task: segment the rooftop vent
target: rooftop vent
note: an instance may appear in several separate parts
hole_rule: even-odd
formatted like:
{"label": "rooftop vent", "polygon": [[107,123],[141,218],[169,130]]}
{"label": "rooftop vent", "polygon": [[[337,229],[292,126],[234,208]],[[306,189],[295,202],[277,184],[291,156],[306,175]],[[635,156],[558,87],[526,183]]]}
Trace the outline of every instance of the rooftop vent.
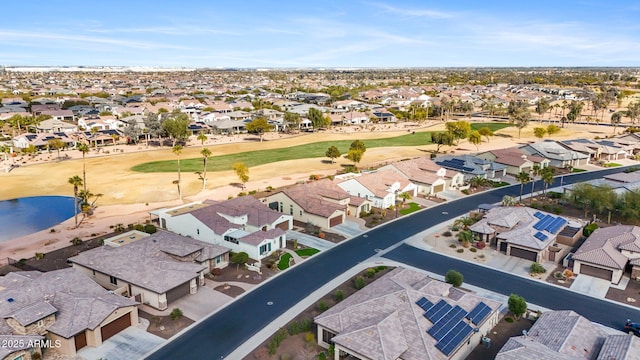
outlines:
{"label": "rooftop vent", "polygon": [[6,300],[10,303],[13,303],[15,301],[14,298],[9,298]]}

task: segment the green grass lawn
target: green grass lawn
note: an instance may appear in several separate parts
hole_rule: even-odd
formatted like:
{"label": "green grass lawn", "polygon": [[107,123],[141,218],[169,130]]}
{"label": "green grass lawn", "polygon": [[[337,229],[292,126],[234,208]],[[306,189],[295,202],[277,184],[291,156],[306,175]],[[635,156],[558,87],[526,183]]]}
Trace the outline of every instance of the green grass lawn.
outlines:
{"label": "green grass lawn", "polygon": [[[344,156],[347,152],[352,140],[342,140],[338,141],[326,141],[276,149],[252,151],[227,155],[215,156],[210,159],[207,170],[212,172],[230,170],[235,162],[243,162],[248,168],[256,166],[279,161],[313,158],[323,158],[326,151],[330,146],[336,146]],[[421,146],[431,144],[431,132],[417,132],[416,133],[386,138],[362,140],[367,148],[403,146]],[[168,160],[140,164],[132,167],[132,171],[145,172],[177,172],[177,160]],[[202,158],[181,159],[181,172],[193,172],[202,171]],[[494,131],[513,125],[506,123],[471,123],[472,130],[486,126]]]}
{"label": "green grass lawn", "polygon": [[297,254],[302,257],[307,257],[315,254],[319,252],[320,252],[320,250],[313,248],[303,248],[305,249],[301,249],[295,250],[296,254]]}
{"label": "green grass lawn", "polygon": [[479,130],[480,128],[487,127],[493,132],[500,130],[504,128],[514,126],[513,124],[507,123],[472,123],[471,125],[471,129],[474,130]]}
{"label": "green grass lawn", "polygon": [[421,209],[419,205],[418,204],[414,202],[410,202],[410,203],[406,204],[410,207],[399,210],[399,211],[402,215],[406,215],[419,210]]}
{"label": "green grass lawn", "polygon": [[617,163],[608,163],[603,165],[605,166],[603,167],[617,167],[622,166],[621,164]]}
{"label": "green grass lawn", "polygon": [[575,173],[584,172],[587,170],[583,169],[575,168],[570,172]]}
{"label": "green grass lawn", "polygon": [[291,254],[287,253],[286,253],[282,255],[279,262],[278,263],[278,269],[283,270],[287,269],[288,268],[290,264],[290,260],[292,256]]}

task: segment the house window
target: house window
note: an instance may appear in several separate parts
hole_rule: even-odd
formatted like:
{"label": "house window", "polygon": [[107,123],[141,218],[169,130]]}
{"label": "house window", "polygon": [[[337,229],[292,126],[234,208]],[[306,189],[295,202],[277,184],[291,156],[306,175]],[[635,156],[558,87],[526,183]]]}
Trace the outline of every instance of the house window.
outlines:
{"label": "house window", "polygon": [[218,256],[217,256],[215,260],[216,264],[220,264],[222,261],[222,255]]}
{"label": "house window", "polygon": [[279,202],[279,211],[282,212],[283,212],[283,203],[281,202]]}
{"label": "house window", "polygon": [[199,235],[200,233],[199,229],[196,229],[197,234]]}
{"label": "house window", "polygon": [[290,215],[293,215],[293,205],[290,205]]}
{"label": "house window", "polygon": [[224,235],[224,240],[235,244],[238,244],[238,240],[232,237]]}
{"label": "house window", "polygon": [[322,339],[324,343],[331,344],[331,341],[334,336],[335,338],[335,334],[332,333],[325,329],[323,329],[322,332]]}
{"label": "house window", "polygon": [[304,215],[303,214],[303,212],[301,209],[300,211],[300,216]]}
{"label": "house window", "polygon": [[116,277],[110,276],[110,283],[114,285],[117,285],[117,279]]}
{"label": "house window", "polygon": [[260,247],[260,254],[263,255],[269,252],[270,250],[270,244],[266,244],[261,246]]}
{"label": "house window", "polygon": [[44,326],[44,322],[43,320],[39,320],[38,323],[38,327],[40,327]]}
{"label": "house window", "polygon": [[92,270],[92,275],[95,276],[96,275],[96,271],[94,270]]}

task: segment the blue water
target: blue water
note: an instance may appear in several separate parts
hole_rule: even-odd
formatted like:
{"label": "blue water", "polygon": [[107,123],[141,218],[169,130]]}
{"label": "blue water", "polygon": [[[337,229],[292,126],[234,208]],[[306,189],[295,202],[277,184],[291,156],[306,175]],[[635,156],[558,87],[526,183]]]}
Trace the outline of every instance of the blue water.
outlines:
{"label": "blue water", "polygon": [[59,196],[39,196],[37,197],[31,197],[0,201],[0,242],[23,236],[52,227],[74,216],[74,204],[73,197]]}

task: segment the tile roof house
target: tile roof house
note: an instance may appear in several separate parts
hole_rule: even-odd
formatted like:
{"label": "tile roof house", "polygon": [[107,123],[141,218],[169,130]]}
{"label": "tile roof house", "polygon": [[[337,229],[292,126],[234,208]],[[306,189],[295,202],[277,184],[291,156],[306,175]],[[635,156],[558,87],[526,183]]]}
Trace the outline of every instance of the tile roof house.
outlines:
{"label": "tile roof house", "polygon": [[618,284],[625,272],[626,267],[630,263],[632,266],[632,278],[636,279],[640,278],[640,227],[629,225],[620,225],[609,227],[596,229],[586,240],[573,256],[574,263],[573,270],[575,274],[584,274],[608,280],[613,283]]}
{"label": "tile roof house", "polygon": [[[484,213],[482,219],[469,227],[475,238],[489,243],[500,251],[509,255],[537,262],[548,261],[560,261],[570,249],[569,245],[565,247],[558,244],[557,236],[568,226],[568,221],[564,218],[526,207],[509,207],[497,206]],[[574,236],[579,231],[573,231]]]}
{"label": "tile roof house", "polygon": [[262,202],[266,204],[272,209],[292,215],[294,220],[315,225],[326,229],[342,223],[346,220],[346,216],[358,217],[361,212],[370,210],[370,202],[362,198],[352,196],[329,179],[322,179],[302,184],[294,185],[269,194],[263,198]]}
{"label": "tile roof house", "polygon": [[570,310],[544,312],[525,335],[510,338],[496,356],[495,360],[575,360],[582,359],[587,360],[640,359],[640,339],[632,335],[609,329],[590,321]]}
{"label": "tile roof house", "polygon": [[47,149],[49,146],[49,141],[51,140],[58,139],[65,143],[65,147],[74,147],[76,143],[75,139],[69,137],[67,133],[63,132],[58,132],[54,133],[38,133],[40,134],[27,133],[14,137],[12,140],[15,147],[20,149],[27,148],[32,145],[38,149]]}
{"label": "tile roof house", "polygon": [[[132,325],[138,325],[137,303],[130,299],[107,291],[76,269],[68,268],[42,273],[36,271],[20,272],[12,272],[0,279],[0,338],[10,338],[16,340],[25,340],[31,338],[40,339],[44,337],[49,340],[57,352],[72,356],[84,346],[98,347],[107,339]],[[12,354],[10,359],[20,359],[20,355],[33,350],[0,347],[0,359]]]}
{"label": "tile roof house", "polygon": [[453,287],[449,284],[431,279],[427,275],[408,269],[396,268],[318,316],[313,320],[317,325],[317,338],[320,346],[328,347],[333,343],[336,353],[348,354],[358,359],[400,359],[407,360],[464,359],[498,321],[500,303]]}
{"label": "tile roof house", "polygon": [[396,204],[397,195],[401,193],[407,192],[416,197],[417,186],[399,174],[392,170],[378,170],[373,172],[356,174],[350,173],[336,176],[334,179],[337,185],[351,195],[363,198],[371,202],[374,207],[384,209]]}
{"label": "tile roof house", "polygon": [[434,162],[438,165],[447,169],[460,172],[464,175],[465,181],[475,177],[481,177],[490,180],[499,180],[506,175],[506,166],[492,161],[469,155],[443,155],[434,159]]}
{"label": "tile roof house", "polygon": [[292,228],[293,217],[268,208],[258,200],[251,196],[244,196],[220,202],[209,200],[182,205],[172,208],[165,208],[152,211],[152,215],[158,216],[160,227],[181,235],[186,236],[206,242],[230,248],[235,252],[246,252],[250,258],[259,261],[286,245],[286,238],[285,231]]}
{"label": "tile roof house", "polygon": [[228,263],[229,248],[211,244],[164,231],[159,231],[151,235],[118,247],[104,246],[83,252],[69,259],[75,268],[81,271],[105,288],[133,297],[138,301],[163,311],[172,302],[188,294],[194,294],[204,283],[204,275],[209,273],[215,267],[224,268]]}
{"label": "tile roof house", "polygon": [[576,167],[588,164],[590,159],[590,155],[573,150],[568,149],[561,145],[557,142],[552,140],[548,140],[525,145],[519,147],[523,152],[529,155],[536,155],[550,160],[549,165],[554,167],[561,168]]}
{"label": "tile roof house", "polygon": [[511,148],[491,150],[476,155],[476,157],[506,166],[506,173],[514,176],[522,172],[530,173],[535,165],[542,169],[549,166],[549,160],[539,156],[526,154],[517,147],[513,147]]}
{"label": "tile roof house", "polygon": [[434,195],[444,190],[457,187],[463,185],[464,177],[462,173],[452,170],[446,169],[438,165],[426,156],[404,161],[395,162],[389,165],[381,167],[380,170],[390,170],[394,171],[413,183],[417,185],[417,194]]}

